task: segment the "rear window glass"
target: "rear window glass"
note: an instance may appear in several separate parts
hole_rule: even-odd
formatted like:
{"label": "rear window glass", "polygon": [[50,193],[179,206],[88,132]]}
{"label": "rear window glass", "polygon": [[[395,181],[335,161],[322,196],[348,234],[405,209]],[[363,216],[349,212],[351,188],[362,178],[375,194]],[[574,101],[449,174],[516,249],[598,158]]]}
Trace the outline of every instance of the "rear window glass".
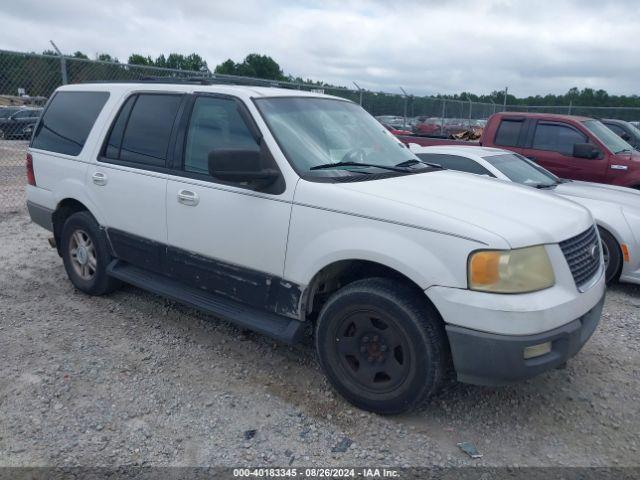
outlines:
{"label": "rear window glass", "polygon": [[30,147],[58,153],[77,156],[81,151],[98,115],[101,111],[109,97],[109,92],[56,92],[39,124]]}
{"label": "rear window glass", "polygon": [[122,108],[112,128],[104,153],[107,158],[154,167],[164,167],[170,138],[173,126],[182,97],[181,95],[163,94],[139,94],[134,98],[130,98]]}
{"label": "rear window glass", "polygon": [[517,146],[519,136],[523,122],[522,120],[502,120],[499,126],[494,142],[496,145],[507,146]]}

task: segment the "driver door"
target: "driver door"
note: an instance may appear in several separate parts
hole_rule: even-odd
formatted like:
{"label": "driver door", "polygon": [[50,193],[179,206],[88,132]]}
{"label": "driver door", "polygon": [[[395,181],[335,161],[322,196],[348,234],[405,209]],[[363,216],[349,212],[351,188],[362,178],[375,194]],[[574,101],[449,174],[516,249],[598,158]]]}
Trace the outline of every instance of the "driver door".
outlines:
{"label": "driver door", "polygon": [[583,133],[571,125],[562,122],[538,121],[534,130],[530,145],[522,149],[522,154],[555,174],[561,178],[600,182],[604,181],[607,171],[607,161],[605,157],[593,159],[578,158],[573,156],[573,144],[588,143],[590,139]]}
{"label": "driver door", "polygon": [[166,193],[168,240],[167,266],[169,275],[198,288],[258,307],[264,308],[272,281],[277,281],[283,274],[286,243],[291,209],[292,187],[280,194],[272,194],[252,190],[246,185],[219,181],[208,174],[208,154],[215,149],[260,149],[259,141],[245,120],[252,117],[240,100],[227,96],[201,94],[195,96],[183,136],[184,142],[182,159],[169,176]]}

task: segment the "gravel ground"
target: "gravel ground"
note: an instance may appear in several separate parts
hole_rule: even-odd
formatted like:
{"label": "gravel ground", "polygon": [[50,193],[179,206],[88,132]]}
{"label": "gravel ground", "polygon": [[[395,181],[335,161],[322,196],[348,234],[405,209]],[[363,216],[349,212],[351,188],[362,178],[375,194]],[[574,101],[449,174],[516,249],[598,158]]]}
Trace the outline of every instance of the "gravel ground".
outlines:
{"label": "gravel ground", "polygon": [[[60,259],[45,241],[49,233],[30,223],[25,213],[0,215],[0,466],[66,465],[109,466],[126,464],[155,465],[372,466],[470,465],[507,466],[639,466],[640,400],[640,287],[620,285],[610,288],[601,325],[590,342],[566,367],[512,387],[493,389],[453,383],[419,412],[389,418],[359,411],[342,400],[329,388],[308,347],[288,348],[130,286],[106,297],[89,297],[75,290],[67,279]],[[472,441],[484,457],[475,461],[459,451],[457,442]]]}
{"label": "gravel ground", "polygon": [[23,209],[26,199],[24,186],[26,182],[25,164],[27,141],[5,140],[0,140],[0,214],[5,213],[18,211]]}

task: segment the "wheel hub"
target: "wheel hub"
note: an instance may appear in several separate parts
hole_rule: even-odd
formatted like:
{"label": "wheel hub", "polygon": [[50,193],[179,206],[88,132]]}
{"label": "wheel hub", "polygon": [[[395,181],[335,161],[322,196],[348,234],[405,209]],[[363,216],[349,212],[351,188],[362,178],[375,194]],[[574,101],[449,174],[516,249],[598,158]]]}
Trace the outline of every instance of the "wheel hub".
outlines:
{"label": "wheel hub", "polygon": [[376,363],[382,363],[386,360],[388,353],[388,346],[384,339],[380,334],[368,333],[361,337],[360,342],[360,351],[364,360],[371,364]]}
{"label": "wheel hub", "polygon": [[76,255],[77,260],[80,265],[86,265],[88,262],[88,253],[86,248],[83,244],[77,248]]}

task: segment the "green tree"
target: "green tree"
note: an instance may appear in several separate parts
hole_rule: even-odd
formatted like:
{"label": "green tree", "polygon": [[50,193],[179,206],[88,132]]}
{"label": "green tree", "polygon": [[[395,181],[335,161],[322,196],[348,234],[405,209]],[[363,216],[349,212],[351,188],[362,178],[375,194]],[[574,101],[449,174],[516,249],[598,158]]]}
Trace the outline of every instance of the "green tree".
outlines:
{"label": "green tree", "polygon": [[148,66],[154,65],[154,62],[150,56],[146,56],[146,57],[140,54],[134,53],[129,56],[127,63],[130,64]]}
{"label": "green tree", "polygon": [[257,54],[253,53],[246,56],[242,63],[236,63],[229,59],[214,68],[216,73],[254,77],[258,78],[283,81],[288,79],[284,74],[278,63],[270,56]]}
{"label": "green tree", "polygon": [[114,57],[107,53],[101,53],[97,55],[96,54],[96,59],[100,61],[103,61],[115,63],[119,63],[118,59]]}
{"label": "green tree", "polygon": [[237,70],[237,65],[232,59],[228,59],[215,67],[215,73],[219,74],[234,75],[238,75]]}

